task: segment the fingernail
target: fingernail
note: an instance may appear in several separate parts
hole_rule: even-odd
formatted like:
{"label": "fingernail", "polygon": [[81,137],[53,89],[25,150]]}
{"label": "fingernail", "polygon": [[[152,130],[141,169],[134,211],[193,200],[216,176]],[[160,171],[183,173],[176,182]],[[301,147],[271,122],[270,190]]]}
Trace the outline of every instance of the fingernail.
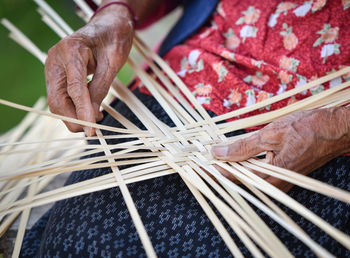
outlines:
{"label": "fingernail", "polygon": [[229,147],[226,145],[214,145],[212,148],[212,154],[216,157],[226,157],[228,153]]}
{"label": "fingernail", "polygon": [[83,128],[86,135],[86,136],[90,137],[91,135],[91,128],[89,127],[85,127]]}

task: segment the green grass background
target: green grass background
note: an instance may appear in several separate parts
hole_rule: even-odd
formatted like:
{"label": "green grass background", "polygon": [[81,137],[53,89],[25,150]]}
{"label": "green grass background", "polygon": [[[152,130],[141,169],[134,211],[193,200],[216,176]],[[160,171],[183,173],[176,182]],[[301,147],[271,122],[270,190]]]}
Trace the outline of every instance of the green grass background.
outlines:
{"label": "green grass background", "polygon": [[[32,106],[40,96],[46,96],[45,88],[44,69],[43,65],[33,56],[8,37],[8,30],[0,24],[0,98],[8,100],[28,106]],[[32,0],[0,0],[0,19],[5,17],[10,21],[30,38],[42,51],[47,52],[49,48],[59,41],[59,37],[41,21],[41,18],[37,11],[37,5]],[[75,13],[75,6],[73,0],[46,0],[47,3],[52,6],[67,23],[75,30],[81,27],[84,23]],[[17,110],[0,105],[0,134],[5,132],[17,124],[24,117],[25,112]],[[118,76],[124,83],[128,82],[132,76],[132,72],[129,67],[124,67]]]}

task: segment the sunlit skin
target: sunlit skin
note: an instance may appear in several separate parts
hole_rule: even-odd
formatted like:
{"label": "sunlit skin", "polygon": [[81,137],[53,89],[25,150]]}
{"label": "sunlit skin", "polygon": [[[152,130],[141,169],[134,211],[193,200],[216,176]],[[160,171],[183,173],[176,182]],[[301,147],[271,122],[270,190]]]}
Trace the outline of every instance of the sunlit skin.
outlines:
{"label": "sunlit skin", "polygon": [[[106,95],[114,78],[126,61],[131,48],[135,25],[129,9],[121,5],[111,5],[101,11],[86,25],[73,34],[63,39],[50,49],[45,66],[45,71],[49,108],[54,113],[95,123],[104,117],[99,110],[102,100]],[[214,158],[222,160],[237,161],[245,160],[267,150],[265,162],[299,172],[306,175],[335,157],[350,151],[349,122],[349,109],[345,107],[339,107],[294,113],[270,124],[251,137],[232,143],[213,147],[212,152]],[[158,6],[161,0],[128,1],[123,1],[131,6],[141,23]],[[73,132],[85,131],[86,135],[91,136],[95,134],[95,129],[66,122],[67,128]],[[275,178],[259,174],[268,181],[285,191],[289,190],[291,185]],[[220,171],[235,182],[236,179],[226,171]],[[86,77],[90,74],[94,74],[92,81],[88,83]],[[103,1],[102,5],[107,3],[111,1]]]}

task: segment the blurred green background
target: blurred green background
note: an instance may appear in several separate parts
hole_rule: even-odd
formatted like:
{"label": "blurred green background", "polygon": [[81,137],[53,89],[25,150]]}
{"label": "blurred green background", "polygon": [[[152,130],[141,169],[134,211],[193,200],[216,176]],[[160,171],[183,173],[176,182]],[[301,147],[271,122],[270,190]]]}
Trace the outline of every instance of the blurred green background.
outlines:
{"label": "blurred green background", "polygon": [[[8,30],[0,24],[0,98],[28,106],[32,106],[40,96],[46,96],[43,65],[33,56],[8,37]],[[10,21],[30,38],[42,51],[47,52],[49,48],[59,41],[59,37],[41,21],[41,18],[37,11],[37,5],[32,0],[0,0],[0,18],[6,18]],[[67,23],[75,30],[81,27],[84,23],[75,13],[75,6],[73,0],[46,0],[47,3],[52,6]],[[0,126],[0,134],[5,132],[17,124],[23,118],[26,113],[18,110],[0,105],[0,115],[1,119]],[[132,72],[129,68],[125,68],[117,75],[124,83],[128,82],[132,76]]]}

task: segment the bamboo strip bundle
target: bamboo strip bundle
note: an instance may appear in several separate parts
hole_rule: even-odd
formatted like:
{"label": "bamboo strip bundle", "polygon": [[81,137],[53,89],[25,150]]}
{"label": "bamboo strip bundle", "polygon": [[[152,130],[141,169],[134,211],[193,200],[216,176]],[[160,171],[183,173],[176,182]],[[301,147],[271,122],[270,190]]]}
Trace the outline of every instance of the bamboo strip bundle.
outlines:
{"label": "bamboo strip bundle", "polygon": [[[150,257],[157,256],[128,189],[128,184],[175,173],[181,177],[223,239],[231,253],[238,257],[243,257],[241,251],[216,214],[218,211],[253,256],[292,257],[291,253],[258,215],[250,205],[255,206],[269,216],[306,245],[318,256],[333,256],[309,236],[271,200],[276,200],[295,211],[331,236],[348,249],[350,249],[350,237],[337,229],[278,189],[258,176],[253,171],[263,173],[350,204],[350,193],[289,170],[273,166],[254,159],[242,162],[225,162],[213,160],[210,154],[211,144],[223,141],[233,141],[252,134],[227,138],[225,134],[232,131],[258,125],[266,124],[294,111],[348,104],[350,100],[349,81],[281,109],[267,113],[231,122],[221,122],[272,104],[311,88],[349,73],[350,66],[313,81],[305,85],[253,105],[217,117],[211,118],[176,74],[160,57],[149,49],[139,38],[135,36],[134,47],[145,60],[162,85],[139,67],[131,57],[128,61],[137,75],[176,126],[170,127],[162,122],[126,87],[116,78],[113,83],[109,94],[123,101],[136,116],[147,130],[142,130],[104,101],[101,105],[107,113],[121,124],[124,128],[117,128],[83,121],[53,114],[43,110],[42,105],[31,108],[0,99],[0,104],[30,112],[29,116],[17,129],[12,131],[0,145],[0,159],[7,164],[0,171],[1,190],[0,195],[0,235],[4,232],[18,215],[22,215],[13,256],[18,256],[28,217],[32,208],[60,200],[119,186],[146,253]],[[97,137],[72,136],[68,139],[58,135],[55,139],[36,137],[39,133],[42,124],[48,124],[56,120],[62,120],[96,128]],[[111,173],[50,191],[43,191],[44,187],[57,175],[68,172],[98,168],[111,168]],[[74,31],[42,0],[34,0],[39,6],[43,21],[62,37],[70,34]],[[6,19],[2,23],[11,31],[10,36],[43,62],[46,56]],[[250,192],[243,187],[230,181],[219,172],[218,167],[223,168],[240,180]],[[11,156],[28,155],[27,162],[19,167],[12,167]],[[86,20],[92,15],[91,10],[81,1],[75,0],[84,13]],[[126,143],[108,144],[108,139],[129,139]],[[88,145],[83,144],[87,139],[100,142]],[[32,126],[32,133],[23,134],[28,126]],[[101,130],[111,132],[115,135],[104,136]],[[85,157],[103,152],[103,156]],[[128,168],[120,167],[129,164]]]}

